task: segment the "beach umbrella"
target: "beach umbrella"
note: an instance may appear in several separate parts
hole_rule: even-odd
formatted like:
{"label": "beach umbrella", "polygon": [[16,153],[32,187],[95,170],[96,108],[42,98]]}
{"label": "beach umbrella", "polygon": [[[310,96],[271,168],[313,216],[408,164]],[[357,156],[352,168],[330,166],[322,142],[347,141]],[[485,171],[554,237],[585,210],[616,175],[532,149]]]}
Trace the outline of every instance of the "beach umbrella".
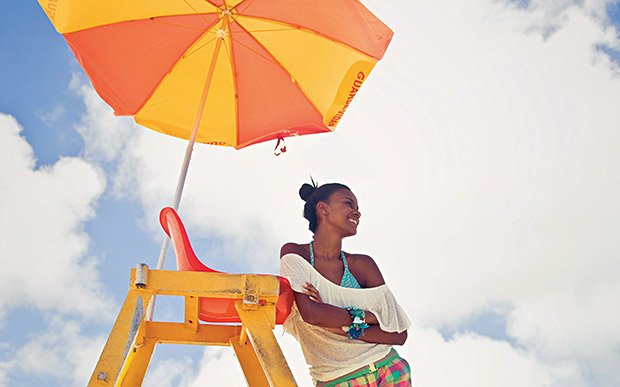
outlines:
{"label": "beach umbrella", "polygon": [[[241,148],[268,140],[281,140],[285,137],[333,131],[343,114],[377,62],[383,55],[393,35],[392,31],[357,0],[38,0],[58,32],[64,37],[98,93],[114,110],[116,115],[131,115],[137,123],[159,132],[189,140],[173,203],[174,209],[178,208],[194,142]],[[162,269],[166,248],[164,244],[157,267]]]}

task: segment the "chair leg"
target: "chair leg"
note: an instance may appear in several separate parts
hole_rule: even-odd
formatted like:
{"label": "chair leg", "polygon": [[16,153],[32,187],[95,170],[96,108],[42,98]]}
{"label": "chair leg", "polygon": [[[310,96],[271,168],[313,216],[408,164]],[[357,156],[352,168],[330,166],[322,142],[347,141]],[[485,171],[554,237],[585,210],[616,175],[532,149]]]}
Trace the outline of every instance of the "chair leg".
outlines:
{"label": "chair leg", "polygon": [[157,341],[155,338],[144,338],[144,339],[140,346],[134,345],[130,352],[124,365],[121,371],[117,385],[124,387],[137,386],[141,386],[154,351]]}
{"label": "chair leg", "polygon": [[280,387],[297,385],[274,335],[269,320],[269,315],[275,313],[275,307],[259,307],[255,309],[245,309],[242,301],[238,301],[235,305],[243,324],[243,328],[247,331],[248,338],[254,350],[256,358],[260,364],[270,386]]}
{"label": "chair leg", "polygon": [[247,382],[250,387],[269,387],[269,382],[264,372],[257,356],[254,348],[248,339],[244,343],[240,343],[241,336],[237,336],[230,339],[230,344],[234,350],[239,362]]}
{"label": "chair leg", "polygon": [[143,318],[145,312],[144,308],[149,302],[151,297],[150,293],[135,288],[131,288],[128,293],[95,368],[89,381],[88,386],[96,386],[104,384],[113,385],[116,381],[127,356],[128,350],[131,344],[136,336],[140,322]]}

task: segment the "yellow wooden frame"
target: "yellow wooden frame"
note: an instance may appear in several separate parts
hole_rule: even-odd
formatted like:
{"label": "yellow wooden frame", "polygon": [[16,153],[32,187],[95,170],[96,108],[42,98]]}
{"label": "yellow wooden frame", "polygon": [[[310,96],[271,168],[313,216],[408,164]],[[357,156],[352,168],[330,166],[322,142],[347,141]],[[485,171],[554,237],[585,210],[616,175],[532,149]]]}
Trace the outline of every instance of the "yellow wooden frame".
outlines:
{"label": "yellow wooden frame", "polygon": [[[279,281],[276,276],[268,275],[149,270],[147,265],[142,264],[131,270],[129,291],[87,386],[138,386],[142,383],[155,347],[159,343],[222,346],[231,346],[235,352],[249,386],[296,386],[295,380],[273,333],[275,322],[275,307],[279,292]],[[241,319],[242,325],[216,324],[200,324],[199,319],[199,297],[228,298],[237,299],[235,306]],[[183,296],[185,301],[185,315],[183,323],[151,321],[145,320],[145,311],[154,295]],[[217,386],[217,379],[212,383]]]}

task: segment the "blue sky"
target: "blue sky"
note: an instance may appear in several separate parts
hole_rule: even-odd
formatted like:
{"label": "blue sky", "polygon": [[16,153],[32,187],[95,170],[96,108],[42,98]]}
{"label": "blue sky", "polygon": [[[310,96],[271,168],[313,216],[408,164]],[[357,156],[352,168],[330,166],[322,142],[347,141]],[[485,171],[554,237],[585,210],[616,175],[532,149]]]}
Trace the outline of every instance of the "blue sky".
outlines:
{"label": "blue sky", "polygon": [[[620,229],[620,181],[617,174],[619,137],[617,105],[620,100],[620,2],[480,1],[472,2],[437,1],[432,4],[370,1],[365,3],[397,33],[388,51],[333,134],[287,140],[288,152],[276,159],[271,153],[274,144],[261,144],[243,151],[197,146],[180,211],[197,251],[220,270],[277,273],[277,250],[284,241],[309,239],[295,192],[311,173],[321,181],[344,181],[357,193],[364,215],[358,237],[346,242],[345,248],[373,254],[393,290],[411,316],[415,327],[402,351],[413,363],[418,386],[493,386],[508,379],[516,386],[611,386],[620,383],[617,367],[620,316],[613,307],[620,295],[617,233]],[[184,149],[182,141],[162,136],[115,116],[95,94],[62,37],[57,34],[36,2],[11,0],[0,3],[0,97],[1,171],[0,272],[0,386],[84,385],[126,291],[129,269],[140,261],[155,265],[162,236],[157,224],[158,210],[170,201]],[[226,370],[228,384],[242,385],[231,351],[159,346],[147,385],[197,385],[216,370]],[[309,385],[301,355],[291,338],[278,335],[301,385]],[[178,313],[178,304],[162,302],[157,314],[163,318]]]}

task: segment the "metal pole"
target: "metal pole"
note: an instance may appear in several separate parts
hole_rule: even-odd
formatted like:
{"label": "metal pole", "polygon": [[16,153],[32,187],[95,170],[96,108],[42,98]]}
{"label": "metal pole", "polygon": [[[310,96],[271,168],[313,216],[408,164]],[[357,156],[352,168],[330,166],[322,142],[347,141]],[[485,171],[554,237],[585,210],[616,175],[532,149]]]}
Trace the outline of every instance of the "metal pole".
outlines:
{"label": "metal pole", "polygon": [[[173,209],[178,210],[188,170],[193,148],[201,121],[210,86],[222,43],[224,40],[224,36],[220,36],[219,31],[225,31],[228,23],[228,18],[224,17],[222,26],[218,32],[218,36],[204,86],[194,123],[185,154],[180,174],[178,179],[173,202]],[[170,240],[168,237],[165,237],[162,243],[156,269],[159,270],[163,269]],[[155,300],[155,296],[153,296],[147,312],[147,320],[151,320],[154,308]]]}

